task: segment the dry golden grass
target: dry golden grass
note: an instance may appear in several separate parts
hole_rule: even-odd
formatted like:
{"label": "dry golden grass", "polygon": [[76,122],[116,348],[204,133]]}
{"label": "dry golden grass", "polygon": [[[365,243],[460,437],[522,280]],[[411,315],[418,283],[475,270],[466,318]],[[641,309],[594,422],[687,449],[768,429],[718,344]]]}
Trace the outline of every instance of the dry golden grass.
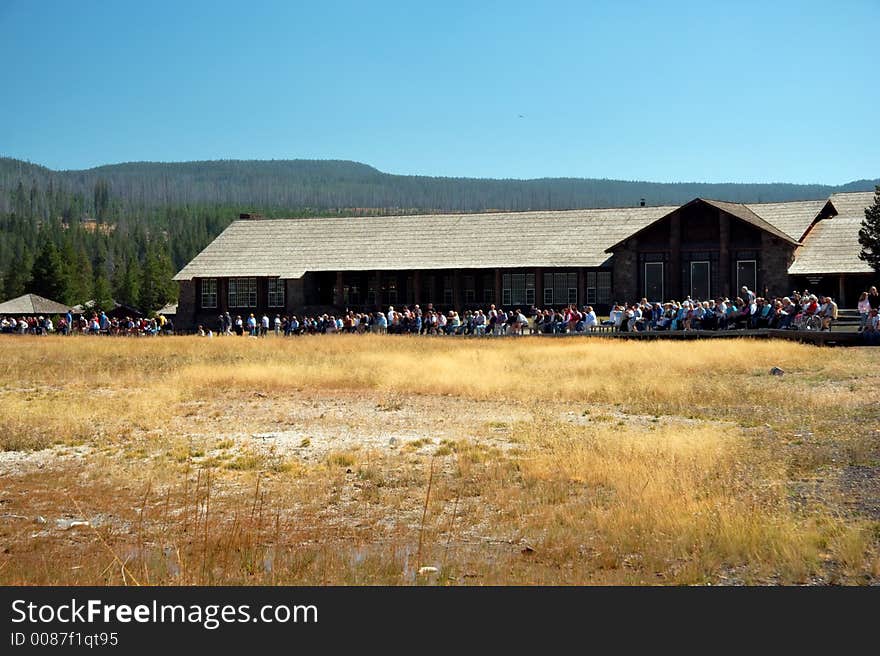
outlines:
{"label": "dry golden grass", "polygon": [[[636,343],[592,338],[483,340],[331,336],[289,339],[154,339],[20,338],[0,340],[0,450],[20,452],[3,461],[0,528],[0,583],[301,584],[520,583],[865,583],[880,577],[880,414],[876,400],[880,350],[822,349],[788,342],[730,341]],[[398,446],[364,439],[378,426],[408,426],[419,435]],[[271,447],[236,436],[291,429],[297,434]],[[94,526],[63,531],[54,523],[66,515],[89,518]],[[431,579],[417,574],[424,564],[439,568]],[[852,467],[868,474],[854,483],[848,477]],[[783,367],[784,377],[768,376],[771,366]]]}

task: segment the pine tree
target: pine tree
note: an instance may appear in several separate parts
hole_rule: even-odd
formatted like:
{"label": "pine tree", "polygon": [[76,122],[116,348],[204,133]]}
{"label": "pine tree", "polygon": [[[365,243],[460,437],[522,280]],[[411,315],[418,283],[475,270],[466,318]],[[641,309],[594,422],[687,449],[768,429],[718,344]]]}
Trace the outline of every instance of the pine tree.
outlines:
{"label": "pine tree", "polygon": [[880,272],[880,184],[875,189],[874,203],[865,209],[865,218],[861,224],[861,228],[859,232],[859,243],[862,249],[859,255],[860,259],[867,261],[874,270]]}
{"label": "pine tree", "polygon": [[102,223],[107,216],[110,198],[109,184],[103,178],[96,181],[93,192],[93,198],[96,222]]}
{"label": "pine tree", "polygon": [[33,265],[33,257],[30,250],[24,246],[12,261],[4,280],[4,299],[9,299],[17,297],[27,293]]}
{"label": "pine tree", "polygon": [[65,268],[60,255],[54,243],[46,238],[43,243],[39,254],[34,263],[32,271],[29,291],[36,294],[52,300],[66,299],[68,295],[68,286]]}
{"label": "pine tree", "polygon": [[82,303],[91,299],[92,288],[93,284],[93,272],[92,265],[84,246],[80,246],[75,255],[72,262],[68,264],[68,274],[70,289],[70,296],[72,304]]}
{"label": "pine tree", "polygon": [[172,279],[174,273],[173,266],[166,245],[155,240],[151,240],[148,246],[144,264],[140,294],[140,303],[142,308],[148,312],[160,309],[164,305],[176,299],[177,288]]}
{"label": "pine tree", "polygon": [[112,298],[111,286],[106,276],[101,273],[96,277],[93,292],[93,297],[95,301],[95,309],[107,311],[114,309],[114,302]]}
{"label": "pine tree", "polygon": [[114,280],[114,292],[116,300],[120,303],[136,307],[140,307],[140,279],[137,262],[130,260],[124,260],[116,270]]}

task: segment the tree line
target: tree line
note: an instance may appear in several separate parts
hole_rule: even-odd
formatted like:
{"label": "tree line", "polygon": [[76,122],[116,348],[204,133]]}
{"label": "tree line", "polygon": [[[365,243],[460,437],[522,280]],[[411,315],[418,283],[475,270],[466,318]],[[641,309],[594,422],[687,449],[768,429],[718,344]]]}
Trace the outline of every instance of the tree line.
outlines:
{"label": "tree line", "polygon": [[[178,288],[171,278],[243,211],[252,211],[253,207],[212,203],[193,204],[143,205],[116,193],[109,181],[98,179],[89,193],[74,191],[50,177],[42,185],[35,179],[27,185],[19,179],[3,196],[6,209],[0,212],[0,301],[32,292],[69,305],[95,300],[100,308],[111,309],[113,301],[150,312],[176,300]],[[325,215],[334,213],[292,209],[267,208],[259,211],[268,217]]]}
{"label": "tree line", "polygon": [[30,292],[70,305],[95,300],[101,308],[112,308],[111,299],[147,312],[156,310],[177,298],[177,285],[171,280],[174,274],[225,227],[236,216],[237,208],[172,206],[137,209],[112,196],[109,184],[102,180],[89,196],[60,188],[50,179],[44,188],[33,182],[28,188],[20,181],[6,196],[8,210],[0,212],[0,297],[8,299]]}
{"label": "tree line", "polygon": [[[414,176],[389,174],[357,162],[333,160],[278,160],[262,161],[228,160],[170,163],[139,162],[109,165],[78,171],[57,171],[19,160],[0,157],[0,189],[11,190],[19,183],[61,187],[87,201],[91,195],[96,217],[100,221],[118,199],[133,207],[220,205],[283,209],[306,208],[321,211],[338,211],[344,208],[413,212],[468,212],[494,210],[509,211],[637,206],[643,198],[648,205],[679,205],[698,197],[725,199],[734,202],[768,202],[821,199],[840,191],[869,191],[880,181],[863,180],[841,185],[666,183],[600,179],[550,178],[527,180]],[[0,197],[0,211],[8,211],[6,198]]]}

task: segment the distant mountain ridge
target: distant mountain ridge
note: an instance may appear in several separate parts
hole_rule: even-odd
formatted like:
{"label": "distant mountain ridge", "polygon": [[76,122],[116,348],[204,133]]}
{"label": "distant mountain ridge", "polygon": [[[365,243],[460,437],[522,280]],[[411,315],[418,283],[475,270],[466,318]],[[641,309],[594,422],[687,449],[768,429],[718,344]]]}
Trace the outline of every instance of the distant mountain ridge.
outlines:
{"label": "distant mountain ridge", "polygon": [[491,179],[388,174],[360,162],[337,160],[218,160],[169,163],[137,162],[106,165],[89,169],[57,171],[32,163],[10,158],[0,158],[0,211],[10,210],[10,193],[21,183],[24,189],[54,187],[89,199],[99,183],[106,184],[111,198],[131,207],[213,204],[243,206],[269,210],[301,208],[336,210],[343,208],[400,209],[404,211],[468,212],[498,210],[512,211],[636,206],[643,198],[648,205],[681,204],[699,196],[738,202],[771,202],[825,198],[839,191],[872,191],[880,179],[863,179],[840,185],[773,183],[669,183],[583,178]]}

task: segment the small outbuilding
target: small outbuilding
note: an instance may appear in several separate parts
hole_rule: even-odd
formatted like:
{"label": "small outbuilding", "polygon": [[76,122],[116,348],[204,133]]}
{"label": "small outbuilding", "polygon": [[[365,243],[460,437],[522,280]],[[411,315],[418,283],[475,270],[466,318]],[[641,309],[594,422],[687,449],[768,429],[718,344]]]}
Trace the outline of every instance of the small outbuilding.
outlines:
{"label": "small outbuilding", "polygon": [[67,313],[70,308],[63,304],[43,297],[35,294],[28,293],[13,299],[8,300],[0,304],[0,316],[31,316],[62,315]]}
{"label": "small outbuilding", "polygon": [[[135,307],[113,301],[113,307],[105,312],[109,318],[124,319],[128,317],[135,318],[140,318],[144,316],[143,312]],[[97,304],[95,300],[90,300],[86,302],[72,307],[72,313],[75,315],[89,314],[95,310]]]}

